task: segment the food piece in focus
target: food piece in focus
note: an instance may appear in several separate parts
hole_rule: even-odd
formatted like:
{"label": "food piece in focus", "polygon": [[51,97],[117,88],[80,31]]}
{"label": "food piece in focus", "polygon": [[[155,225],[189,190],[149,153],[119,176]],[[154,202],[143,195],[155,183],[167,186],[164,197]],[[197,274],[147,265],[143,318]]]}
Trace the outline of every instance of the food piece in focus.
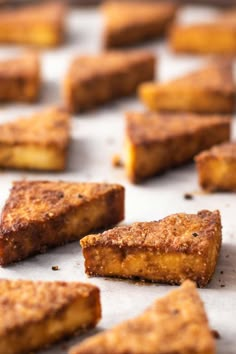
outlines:
{"label": "food piece in focus", "polygon": [[46,181],[27,181],[22,181],[14,182],[10,195],[2,211],[0,229],[0,264],[4,265],[24,259],[34,254],[42,253],[49,248],[54,247],[70,242],[78,240],[83,236],[96,230],[112,226],[120,221],[124,219],[124,189],[121,185],[100,183],[82,183]]}
{"label": "food piece in focus", "polygon": [[142,279],[154,282],[159,282],[173,284],[179,284],[188,278],[194,281],[201,287],[205,287],[212,277],[215,269],[221,245],[221,220],[219,211],[212,212],[204,210],[194,214],[189,214],[181,213],[171,215],[159,221],[135,223],[129,226],[120,226],[96,235],[89,235],[83,238],[80,242],[82,247],[85,260],[85,269],[87,274],[93,276],[105,276],[135,279]]}

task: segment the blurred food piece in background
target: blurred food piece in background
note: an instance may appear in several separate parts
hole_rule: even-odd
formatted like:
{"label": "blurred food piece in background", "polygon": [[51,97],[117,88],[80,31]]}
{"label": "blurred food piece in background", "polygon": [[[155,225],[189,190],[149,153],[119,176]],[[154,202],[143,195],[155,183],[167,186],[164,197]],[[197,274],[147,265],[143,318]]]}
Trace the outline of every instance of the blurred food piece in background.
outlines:
{"label": "blurred food piece in background", "polygon": [[102,11],[105,23],[104,38],[104,44],[106,48],[115,47],[121,47],[135,44],[143,42],[143,41],[161,37],[165,34],[175,18],[177,7],[175,3],[170,1],[160,3],[151,1],[142,2],[138,1],[134,2],[132,0],[120,1],[115,0],[111,1],[106,1],[102,7]]}
{"label": "blurred food piece in background", "polygon": [[36,1],[35,3],[25,4],[23,6],[17,7],[3,8],[0,12],[0,43],[27,44],[40,46],[53,47],[58,45],[64,40],[66,6],[64,1]]}

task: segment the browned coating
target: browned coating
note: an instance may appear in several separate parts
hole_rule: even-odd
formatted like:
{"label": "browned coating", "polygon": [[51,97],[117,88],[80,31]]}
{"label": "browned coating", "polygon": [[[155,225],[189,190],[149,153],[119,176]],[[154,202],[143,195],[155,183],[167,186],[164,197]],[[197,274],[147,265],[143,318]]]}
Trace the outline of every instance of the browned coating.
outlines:
{"label": "browned coating", "polygon": [[24,145],[33,144],[41,146],[54,146],[64,151],[67,147],[69,142],[70,116],[65,110],[55,107],[52,108],[39,112],[28,118],[21,118],[11,122],[0,125],[0,146],[4,144],[15,145],[23,144]]}
{"label": "browned coating", "polygon": [[203,304],[196,290],[194,283],[187,281],[179,288],[171,292],[163,298],[156,300],[150,308],[137,317],[124,322],[116,326],[111,329],[86,340],[69,351],[70,354],[137,354],[215,354],[215,342],[210,330]]}
{"label": "browned coating", "polygon": [[173,139],[179,136],[187,136],[191,137],[207,128],[220,126],[228,126],[231,121],[230,117],[215,115],[201,115],[185,113],[181,114],[167,113],[152,113],[148,112],[144,113],[131,112],[127,113],[126,126],[126,133],[131,142],[136,145],[149,144],[156,142],[163,142],[169,139]]}
{"label": "browned coating", "polygon": [[135,1],[113,1],[107,1],[102,6],[102,10],[105,20],[105,30],[104,37],[106,47],[119,47],[129,45],[160,36],[166,31],[169,25],[174,18],[177,8],[175,4],[170,2],[161,3],[157,3],[145,1],[141,2]]}
{"label": "browned coating", "polygon": [[45,222],[50,219],[54,219],[58,216],[66,214],[70,210],[75,207],[77,208],[84,204],[96,199],[98,199],[111,191],[119,191],[123,190],[123,187],[119,185],[92,183],[75,183],[65,182],[35,181],[16,181],[13,185],[9,198],[2,212],[1,223],[0,227],[3,233],[20,229],[28,225],[29,222]]}
{"label": "browned coating", "polygon": [[113,226],[124,218],[124,188],[119,185],[91,183],[54,182],[44,181],[20,181],[14,183],[9,197],[2,211],[0,229],[0,264],[5,265],[25,258],[37,253],[43,252],[50,247],[54,247],[77,240],[93,231]]}
{"label": "browned coating", "polygon": [[40,60],[36,52],[28,51],[18,57],[6,60],[2,60],[0,63],[0,101],[17,101],[30,102],[34,101],[38,98],[40,90],[41,80]]}
{"label": "browned coating", "polygon": [[192,88],[196,87],[204,89],[204,90],[216,93],[219,92],[219,93],[223,92],[225,94],[232,95],[235,91],[233,72],[233,62],[229,60],[217,60],[214,62],[209,63],[207,67],[186,75],[163,85],[171,84],[173,88],[177,89],[183,85]]}
{"label": "browned coating", "polygon": [[132,226],[121,226],[97,235],[90,235],[83,238],[80,242],[83,249],[91,247],[102,246],[106,247],[131,248],[155,250],[155,254],[170,253],[177,253],[208,255],[209,244],[215,239],[216,232],[221,228],[220,211],[211,212],[204,209],[196,214],[177,214],[171,215],[159,221],[134,223]]}
{"label": "browned coating", "polygon": [[199,154],[195,159],[198,163],[199,162],[204,159],[210,157],[216,158],[223,159],[227,161],[236,161],[236,143],[234,142],[228,142],[230,143],[225,143],[218,145],[214,146],[210,149]]}
{"label": "browned coating", "polygon": [[75,282],[70,283],[64,282],[43,282],[39,281],[35,282],[26,280],[2,280],[0,282],[0,315],[1,319],[0,328],[0,338],[10,332],[24,327],[30,324],[34,324],[47,319],[63,310],[65,308],[71,305],[76,300],[80,298],[87,298],[94,294],[99,295],[99,290],[96,286]]}
{"label": "browned coating", "polygon": [[134,94],[138,85],[143,82],[154,79],[155,71],[155,57],[151,52],[145,51],[110,51],[95,55],[89,55],[76,58],[72,63],[66,76],[64,83],[64,93],[67,106],[73,111],[82,111],[104,103],[113,99]]}
{"label": "browned coating", "polygon": [[78,81],[76,80],[87,82],[91,80],[96,79],[105,75],[109,75],[115,73],[113,72],[128,73],[132,69],[134,65],[139,63],[148,59],[152,59],[154,62],[154,56],[151,52],[138,50],[140,51],[110,51],[95,55],[85,55],[74,59],[70,67],[69,73],[72,81]]}
{"label": "browned coating", "polygon": [[39,57],[36,52],[31,51],[27,51],[29,52],[26,52],[20,56],[12,59],[2,60],[0,63],[0,80],[7,79],[17,80],[22,79],[35,79],[39,76],[40,72],[40,62]]}

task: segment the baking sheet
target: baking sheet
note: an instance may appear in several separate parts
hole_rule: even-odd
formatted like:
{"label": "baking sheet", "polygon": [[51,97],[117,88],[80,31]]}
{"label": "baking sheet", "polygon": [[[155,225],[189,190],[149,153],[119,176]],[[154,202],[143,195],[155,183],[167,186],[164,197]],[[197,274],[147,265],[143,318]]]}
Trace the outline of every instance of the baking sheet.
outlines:
{"label": "baking sheet", "polygon": [[[72,132],[72,140],[69,159],[68,169],[65,173],[51,174],[16,172],[0,172],[0,209],[8,196],[12,181],[23,178],[57,180],[115,182],[126,186],[126,222],[157,220],[172,213],[181,212],[194,213],[202,209],[220,209],[223,223],[223,245],[216,272],[213,279],[207,288],[198,290],[204,301],[212,328],[217,329],[222,337],[217,342],[217,353],[222,354],[236,354],[236,327],[235,323],[236,313],[236,241],[235,194],[224,193],[208,195],[199,192],[196,172],[193,164],[170,171],[139,186],[131,185],[126,179],[122,169],[113,168],[111,164],[112,155],[122,150],[124,122],[123,117],[125,111],[144,107],[134,98],[117,101],[95,111],[73,117]],[[43,354],[65,354],[69,346],[94,333],[110,327],[119,322],[137,315],[155,300],[174,288],[173,286],[140,283],[120,280],[111,280],[99,278],[89,278],[84,274],[83,259],[78,242],[49,251],[45,254],[36,256],[5,268],[0,268],[0,277],[30,279],[80,281],[90,282],[99,286],[101,290],[103,317],[96,330],[89,332],[85,335],[59,344],[41,352]],[[40,103],[33,105],[5,105],[0,107],[0,121],[4,122],[32,112],[50,104],[61,103],[60,85],[71,58],[76,54],[98,52],[101,47],[102,20],[95,8],[71,11],[68,18],[68,36],[66,44],[62,48],[42,52],[43,65],[44,87]],[[160,56],[160,80],[176,77],[200,65],[204,60],[193,57],[181,56],[175,57],[164,43],[156,42],[147,46]],[[182,18],[188,20],[196,20],[211,16],[211,10],[189,6],[182,14]],[[13,47],[0,47],[0,58],[16,54],[21,49]],[[184,200],[185,192],[194,193],[194,200]],[[52,271],[52,265],[59,265],[60,271]]]}

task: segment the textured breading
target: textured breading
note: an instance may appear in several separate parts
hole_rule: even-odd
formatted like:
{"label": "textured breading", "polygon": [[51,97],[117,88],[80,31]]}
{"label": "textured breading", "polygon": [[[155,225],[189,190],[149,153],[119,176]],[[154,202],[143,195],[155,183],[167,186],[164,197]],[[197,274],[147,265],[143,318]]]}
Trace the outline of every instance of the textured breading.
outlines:
{"label": "textured breading", "polygon": [[67,107],[74,112],[83,111],[102,104],[113,99],[134,94],[139,84],[146,81],[154,79],[155,71],[155,57],[151,52],[145,51],[111,51],[95,55],[80,56],[73,61],[70,66],[64,82],[64,95]]}
{"label": "textured breading", "polygon": [[33,254],[41,252],[50,247],[54,247],[71,241],[78,240],[83,236],[97,229],[103,228],[114,225],[124,218],[124,188],[120,185],[97,183],[81,183],[38,181],[19,181],[14,183],[9,197],[2,211],[0,229],[0,264],[4,265],[16,261],[23,259]]}
{"label": "textured breading", "polygon": [[160,3],[156,3],[148,1],[116,1],[107,1],[102,7],[105,23],[104,37],[105,47],[120,47],[134,44],[162,36],[167,30],[170,24],[173,20],[175,16],[177,8],[175,4],[170,2]]}
{"label": "textured breading", "polygon": [[152,306],[137,317],[124,322],[104,332],[86,340],[69,351],[70,354],[137,354],[216,354],[215,342],[213,338],[203,304],[196,289],[194,283],[187,281],[179,288],[171,292],[162,298],[155,301]]}
{"label": "textured breading", "polygon": [[139,87],[139,94],[140,98],[149,109],[157,111],[187,111],[201,113],[231,113],[234,111],[235,99],[235,88],[233,74],[233,66],[231,61],[227,60],[220,60],[210,63],[205,67],[204,67],[177,79],[162,83],[145,83]]}
{"label": "textured breading", "polygon": [[100,293],[98,288],[89,284],[78,283],[30,281],[26,280],[2,280],[0,282],[0,315],[1,319],[0,328],[0,352],[6,354],[20,354],[27,353],[45,346],[63,338],[85,329],[94,327],[101,317]]}
{"label": "textured breading", "polygon": [[59,44],[63,41],[64,37],[65,26],[64,22],[66,9],[64,1],[54,1],[48,3],[28,5],[17,8],[3,9],[0,12],[0,43],[19,43],[42,46],[55,46]]}
{"label": "textured breading", "polygon": [[38,98],[41,84],[41,76],[40,63],[38,55],[34,52],[26,52],[18,57],[12,59],[2,60],[0,62],[0,101],[17,101],[30,102],[34,101]]}
{"label": "textured breading", "polygon": [[65,169],[70,135],[70,116],[66,111],[60,108],[53,107],[35,114],[28,118],[23,118],[7,123],[0,125],[0,167],[20,169],[47,170],[61,170]]}
{"label": "textured breading", "polygon": [[177,52],[181,52],[199,54],[225,54],[232,55],[236,54],[236,7],[222,13],[210,22],[203,22],[191,24],[184,24],[178,23],[174,25],[170,32],[169,41],[172,49]]}
{"label": "textured breading", "polygon": [[130,226],[121,226],[97,235],[90,235],[85,237],[80,241],[85,259],[85,265],[86,273],[90,275],[101,276],[113,276],[127,278],[137,278],[153,281],[179,284],[186,279],[190,279],[196,281],[199,286],[203,287],[208,283],[212,276],[215,268],[221,245],[221,221],[219,211],[212,212],[204,210],[194,214],[187,214],[181,213],[171,215],[159,221],[135,223]]}
{"label": "textured breading", "polygon": [[207,115],[185,114],[148,113],[128,113],[126,118],[125,147],[125,166],[127,175],[132,182],[136,183],[160,173],[172,167],[178,166],[192,160],[191,159],[199,152],[216,144],[230,140],[230,129],[231,119],[226,117]]}
{"label": "textured breading", "polygon": [[209,150],[203,152],[195,157],[196,164],[198,172],[199,180],[199,184],[205,189],[209,191],[225,190],[226,191],[236,191],[236,142],[227,143],[215,146]]}

